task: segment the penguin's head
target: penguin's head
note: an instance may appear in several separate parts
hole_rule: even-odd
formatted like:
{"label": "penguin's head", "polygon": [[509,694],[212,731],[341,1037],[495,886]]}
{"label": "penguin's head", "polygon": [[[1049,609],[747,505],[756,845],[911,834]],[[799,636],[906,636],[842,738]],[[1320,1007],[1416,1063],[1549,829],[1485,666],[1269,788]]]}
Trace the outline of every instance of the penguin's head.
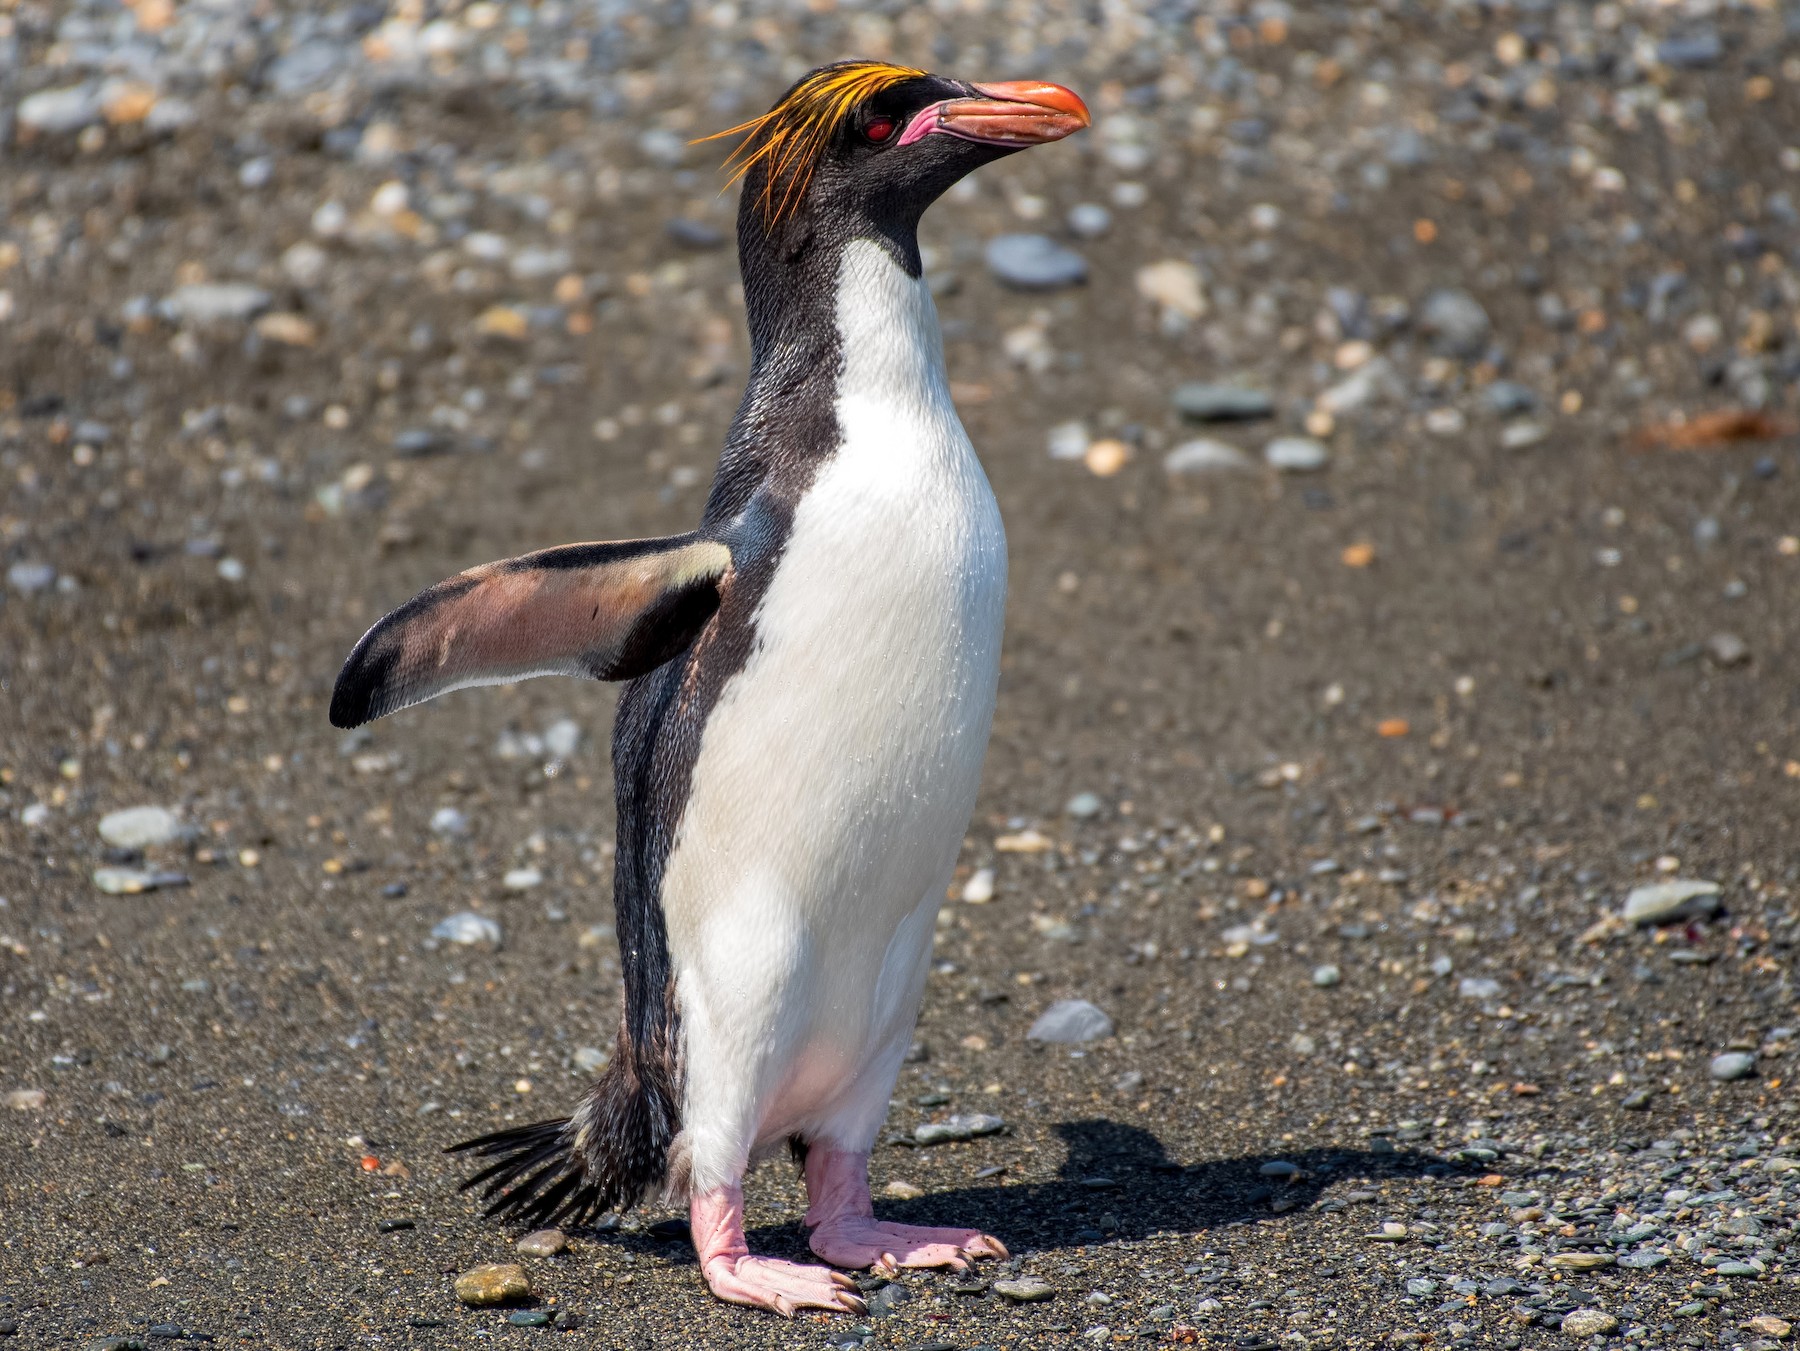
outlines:
{"label": "penguin's head", "polygon": [[1028,147],[1061,139],[1089,125],[1089,111],[1076,93],[1056,84],[1037,81],[974,84],[880,62],[846,61],[819,68],[801,79],[766,114],[717,135],[746,134],[729,162],[744,183],[745,211],[770,231],[790,221],[861,217],[911,225],[938,196],[973,169]]}

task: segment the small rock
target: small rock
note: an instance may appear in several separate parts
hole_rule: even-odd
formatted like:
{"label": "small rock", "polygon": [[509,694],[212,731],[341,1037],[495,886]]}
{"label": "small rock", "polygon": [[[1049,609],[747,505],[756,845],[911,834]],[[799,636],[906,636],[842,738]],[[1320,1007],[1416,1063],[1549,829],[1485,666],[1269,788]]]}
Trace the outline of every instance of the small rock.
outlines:
{"label": "small rock", "polygon": [[465,911],[445,918],[433,927],[430,936],[440,940],[468,946],[483,944],[499,947],[501,940],[501,928],[493,918],[471,911]]}
{"label": "small rock", "polygon": [[93,875],[94,884],[102,892],[109,895],[136,895],[164,888],[187,886],[189,881],[187,875],[177,872],[160,872],[124,867],[104,867],[96,870]]}
{"label": "small rock", "polygon": [[1328,449],[1319,441],[1305,437],[1289,436],[1276,438],[1268,443],[1264,450],[1264,459],[1269,466],[1283,472],[1296,473],[1317,471],[1325,467],[1330,458]]}
{"label": "small rock", "polygon": [[509,1325],[527,1327],[540,1327],[549,1325],[552,1321],[550,1313],[544,1310],[526,1309],[509,1313],[506,1320]]}
{"label": "small rock", "polygon": [[535,867],[529,866],[510,870],[502,877],[502,886],[509,891],[522,891],[534,888],[542,884],[544,876],[541,870]]}
{"label": "small rock", "polygon": [[478,1307],[495,1305],[530,1297],[533,1290],[526,1270],[518,1264],[484,1264],[470,1269],[457,1277],[454,1284],[455,1295],[463,1304]]}
{"label": "small rock", "polygon": [[1089,819],[1100,814],[1104,807],[1102,799],[1096,793],[1084,791],[1076,794],[1065,804],[1065,814],[1077,819]]}
{"label": "small rock", "polygon": [[1022,1277],[1017,1279],[997,1281],[992,1286],[993,1291],[1008,1302],[1018,1304],[1045,1302],[1053,1298],[1056,1292],[1055,1288],[1043,1280],[1031,1277]]}
{"label": "small rock", "polygon": [[1537,405],[1537,396],[1530,387],[1516,381],[1506,380],[1496,380],[1486,387],[1482,395],[1482,401],[1489,410],[1503,417],[1514,416],[1532,411]]}
{"label": "small rock", "polygon": [[1291,1178],[1296,1176],[1301,1172],[1300,1167],[1290,1161],[1280,1160],[1272,1160],[1260,1165],[1259,1174],[1264,1177]]}
{"label": "small rock", "polygon": [[993,900],[996,892],[994,869],[983,868],[975,871],[964,884],[960,893],[960,898],[965,904],[984,904]]}
{"label": "small rock", "polygon": [[1058,424],[1050,429],[1047,438],[1047,447],[1051,458],[1058,460],[1082,460],[1092,439],[1086,424],[1079,421],[1069,421]]}
{"label": "small rock", "polygon": [[33,1111],[40,1110],[47,1104],[47,1093],[40,1089],[16,1089],[7,1092],[4,1097],[4,1104],[9,1110],[20,1111]]}
{"label": "small rock", "polygon": [[1555,1269],[1580,1272],[1586,1272],[1614,1265],[1615,1259],[1609,1254],[1590,1252],[1562,1252],[1551,1255],[1547,1260],[1547,1264]]}
{"label": "small rock", "polygon": [[1431,292],[1419,310],[1419,323],[1422,330],[1434,339],[1439,347],[1449,354],[1465,358],[1479,356],[1485,347],[1492,324],[1486,311],[1472,295],[1459,289],[1447,288]]}
{"label": "small rock", "polygon": [[1028,1040],[1051,1043],[1081,1043],[1112,1036],[1114,1029],[1113,1021],[1103,1011],[1088,1001],[1080,999],[1067,999],[1054,1002],[1036,1019],[1027,1033]]}
{"label": "small rock", "polygon": [[1320,988],[1331,988],[1340,984],[1342,978],[1340,968],[1333,964],[1323,964],[1314,968],[1311,976],[1312,984]]}
{"label": "small rock", "polygon": [[1163,461],[1164,470],[1173,475],[1196,474],[1245,469],[1251,467],[1253,462],[1241,450],[1224,442],[1208,438],[1199,438],[1184,442],[1166,454]]}
{"label": "small rock", "polygon": [[576,1068],[583,1073],[596,1074],[610,1062],[610,1053],[595,1047],[580,1047],[573,1053],[572,1061]]}
{"label": "small rock", "polygon": [[1106,207],[1097,203],[1079,203],[1070,209],[1066,218],[1066,224],[1071,233],[1083,238],[1097,238],[1106,234],[1110,229],[1112,222],[1112,214]]}
{"label": "small rock", "polygon": [[1608,1335],[1618,1328],[1618,1320],[1612,1315],[1600,1310],[1589,1308],[1579,1308],[1566,1313],[1560,1325],[1562,1332],[1577,1337],[1588,1337],[1598,1335]]}
{"label": "small rock", "polygon": [[392,444],[395,454],[402,458],[421,458],[444,453],[451,449],[453,444],[450,437],[437,429],[421,427],[403,428],[395,434]]}
{"label": "small rock", "polygon": [[1679,69],[1701,69],[1716,65],[1724,56],[1723,42],[1717,30],[1709,27],[1671,36],[1656,44],[1656,60],[1663,65]]}
{"label": "small rock", "polygon": [[1409,1236],[1407,1228],[1404,1224],[1393,1221],[1386,1221],[1379,1231],[1366,1234],[1365,1238],[1372,1241],[1391,1243],[1398,1243],[1406,1241]]}
{"label": "small rock", "polygon": [[552,1257],[564,1252],[568,1245],[568,1237],[563,1231],[556,1229],[545,1229],[529,1233],[519,1239],[515,1246],[517,1251],[527,1256]]}
{"label": "small rock", "polygon": [[1503,990],[1498,981],[1490,978],[1464,977],[1459,983],[1458,992],[1461,997],[1470,999],[1487,1000],[1498,998]]}
{"label": "small rock", "polygon": [[184,829],[175,813],[161,806],[141,806],[110,812],[99,821],[98,830],[102,839],[117,848],[139,850],[162,846],[181,838]]}
{"label": "small rock", "polygon": [[18,124],[23,129],[54,135],[79,131],[100,121],[103,115],[103,103],[98,87],[86,84],[41,91],[20,101],[16,113]]}
{"label": "small rock", "polygon": [[1170,259],[1150,264],[1139,269],[1135,277],[1136,288],[1140,296],[1181,319],[1190,321],[1204,316],[1208,308],[1204,285],[1198,268],[1186,261]]}
{"label": "small rock", "polygon": [[1716,1056],[1709,1062],[1709,1074],[1715,1081],[1730,1082],[1745,1079],[1753,1073],[1756,1062],[1756,1054],[1743,1052],[1727,1052]]}
{"label": "small rock", "polygon": [[1172,406],[1185,416],[1197,421],[1208,422],[1253,420],[1273,416],[1274,402],[1272,396],[1264,391],[1231,385],[1194,381],[1177,386],[1171,397]]}
{"label": "small rock", "polygon": [[1775,1315],[1760,1315],[1747,1320],[1743,1325],[1744,1329],[1756,1335],[1768,1337],[1778,1341],[1788,1339],[1792,1333],[1793,1325],[1787,1320]]}
{"label": "small rock", "polygon": [[1500,439],[1503,448],[1511,450],[1525,449],[1544,441],[1548,435],[1547,429],[1539,423],[1527,422],[1510,424],[1502,430]]}
{"label": "small rock", "polygon": [[1008,234],[995,237],[986,245],[985,258],[989,269],[1005,284],[1024,290],[1048,290],[1076,285],[1086,281],[1088,266],[1083,257],[1046,236],[1034,234]]}
{"label": "small rock", "polygon": [[192,283],[178,288],[163,300],[161,307],[162,313],[173,322],[202,324],[247,321],[268,308],[271,298],[268,292],[246,283]]}
{"label": "small rock", "polygon": [[576,753],[582,738],[582,729],[573,719],[563,718],[551,723],[544,731],[543,740],[546,752],[554,759],[567,760]]}
{"label": "small rock", "polygon": [[7,575],[8,584],[15,590],[23,594],[32,594],[50,588],[56,581],[57,571],[51,564],[33,561],[21,561],[13,564],[8,568]]}
{"label": "small rock", "polygon": [[1712,634],[1706,641],[1706,651],[1709,658],[1717,667],[1727,669],[1747,664],[1751,659],[1750,649],[1743,639],[1728,631]]}
{"label": "small rock", "polygon": [[884,1186],[883,1195],[891,1199],[902,1200],[917,1199],[925,1194],[924,1188],[904,1179],[892,1179]]}
{"label": "small rock", "polygon": [[997,1115],[979,1114],[954,1114],[943,1122],[922,1124],[913,1131],[913,1143],[922,1146],[968,1140],[997,1133],[1004,1129],[1004,1120]]}
{"label": "small rock", "polygon": [[1709,917],[1720,909],[1720,886],[1715,882],[1693,879],[1677,879],[1644,885],[1633,889],[1627,896],[1622,913],[1622,919],[1644,926]]}
{"label": "small rock", "polygon": [[455,807],[446,806],[438,809],[430,819],[430,828],[433,833],[445,838],[462,838],[470,834],[471,830],[470,822],[465,814]]}

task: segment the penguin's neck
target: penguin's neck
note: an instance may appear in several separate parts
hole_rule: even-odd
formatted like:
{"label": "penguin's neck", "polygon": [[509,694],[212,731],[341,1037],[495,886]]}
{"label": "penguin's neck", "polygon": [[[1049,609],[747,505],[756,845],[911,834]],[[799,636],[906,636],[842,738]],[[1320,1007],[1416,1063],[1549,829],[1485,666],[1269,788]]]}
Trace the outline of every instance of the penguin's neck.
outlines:
{"label": "penguin's neck", "polygon": [[739,218],[740,260],[752,349],[749,381],[728,436],[706,513],[707,523],[722,523],[741,512],[758,488],[773,488],[789,499],[803,491],[819,464],[836,452],[842,437],[837,412],[841,383],[852,370],[880,369],[888,387],[897,393],[910,386],[931,392],[945,388],[942,345],[935,312],[923,283],[915,220],[799,219],[770,228],[747,200]]}

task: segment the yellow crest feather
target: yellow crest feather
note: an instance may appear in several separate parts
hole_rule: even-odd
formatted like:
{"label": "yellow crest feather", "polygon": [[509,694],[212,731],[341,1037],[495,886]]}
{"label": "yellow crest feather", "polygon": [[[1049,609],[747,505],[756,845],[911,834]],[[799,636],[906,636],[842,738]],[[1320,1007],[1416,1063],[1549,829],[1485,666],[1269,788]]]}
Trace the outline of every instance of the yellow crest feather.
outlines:
{"label": "yellow crest feather", "polygon": [[771,225],[787,216],[803,198],[816,165],[830,138],[844,119],[861,101],[892,85],[926,75],[924,71],[874,61],[852,60],[825,66],[804,77],[778,104],[761,116],[700,139],[696,143],[749,133],[725,163],[735,183],[759,163],[767,170],[759,204]]}

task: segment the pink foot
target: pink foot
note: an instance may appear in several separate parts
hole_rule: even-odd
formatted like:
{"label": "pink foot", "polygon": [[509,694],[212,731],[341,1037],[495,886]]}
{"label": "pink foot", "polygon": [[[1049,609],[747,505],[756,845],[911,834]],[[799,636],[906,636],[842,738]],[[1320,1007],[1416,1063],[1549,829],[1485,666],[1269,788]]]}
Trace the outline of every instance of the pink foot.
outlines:
{"label": "pink foot", "polygon": [[875,1220],[867,1177],[868,1155],[814,1145],[807,1154],[806,1177],[811,1201],[804,1223],[813,1229],[809,1246],[822,1258],[840,1267],[872,1269],[877,1274],[892,1277],[901,1268],[948,1268],[960,1272],[967,1269],[971,1258],[1006,1258],[1009,1254],[1001,1241],[973,1229],[922,1227]]}
{"label": "pink foot", "polygon": [[702,1269],[712,1293],[724,1301],[768,1309],[790,1319],[802,1307],[857,1314],[867,1311],[852,1280],[827,1268],[749,1255],[744,1234],[741,1186],[722,1187],[693,1199],[690,1206],[692,1236]]}

